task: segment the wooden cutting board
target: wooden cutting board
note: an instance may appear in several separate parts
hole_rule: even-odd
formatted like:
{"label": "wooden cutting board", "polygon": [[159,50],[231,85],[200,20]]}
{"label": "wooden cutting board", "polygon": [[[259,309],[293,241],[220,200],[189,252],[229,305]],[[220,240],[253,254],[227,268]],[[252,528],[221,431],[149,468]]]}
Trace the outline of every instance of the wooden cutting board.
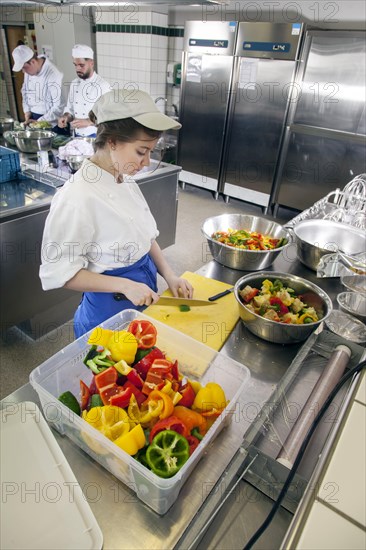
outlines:
{"label": "wooden cutting board", "polygon": [[[237,303],[233,293],[219,299],[215,306],[192,307],[190,311],[186,312],[181,312],[178,307],[172,306],[158,306],[160,305],[149,306],[143,313],[182,332],[218,351],[223,345],[230,334],[239,318],[239,311]],[[190,281],[194,289],[193,299],[207,299],[211,296],[223,291],[231,287],[231,285],[212,279],[201,276],[191,272],[186,272],[181,276]],[[162,295],[172,295],[168,289]]]}

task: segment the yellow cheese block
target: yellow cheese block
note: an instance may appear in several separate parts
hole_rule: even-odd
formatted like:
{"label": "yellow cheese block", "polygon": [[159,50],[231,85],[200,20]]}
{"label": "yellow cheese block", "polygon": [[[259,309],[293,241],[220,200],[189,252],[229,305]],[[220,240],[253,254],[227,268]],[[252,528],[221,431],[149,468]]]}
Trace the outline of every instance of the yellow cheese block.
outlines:
{"label": "yellow cheese block", "polygon": [[[147,315],[180,331],[189,336],[218,351],[222,346],[232,331],[239,318],[239,309],[233,293],[217,300],[216,305],[199,307],[192,307],[190,311],[186,312],[181,312],[178,306],[162,306],[156,305],[150,306],[143,312]],[[223,291],[231,287],[231,285],[212,279],[201,276],[191,272],[185,272],[182,277],[190,281],[194,289],[193,299],[207,299],[211,296]],[[171,292],[167,290],[162,295],[171,295]]]}

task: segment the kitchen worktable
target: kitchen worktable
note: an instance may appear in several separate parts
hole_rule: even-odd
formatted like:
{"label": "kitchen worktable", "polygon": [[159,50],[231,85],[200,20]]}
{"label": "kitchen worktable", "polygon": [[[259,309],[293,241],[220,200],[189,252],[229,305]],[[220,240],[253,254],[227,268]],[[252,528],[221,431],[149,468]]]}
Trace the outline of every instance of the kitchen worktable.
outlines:
{"label": "kitchen worktable", "polygon": [[[236,508],[241,512],[235,518],[230,516],[231,507],[225,516],[225,532],[215,543],[215,535],[224,523],[223,521],[215,521],[206,535],[208,539],[200,543],[201,521],[201,508],[205,503],[210,492],[219,479],[223,480],[224,468],[237,453],[245,434],[253,421],[249,413],[251,404],[255,404],[255,409],[262,406],[269,398],[291,364],[302,344],[279,345],[266,342],[251,334],[239,320],[222,349],[223,353],[248,367],[251,373],[251,380],[240,400],[241,411],[246,410],[247,414],[241,414],[240,422],[235,421],[218,436],[214,444],[216,451],[203,457],[182,489],[176,502],[164,516],[159,516],[140,501],[133,492],[72,443],[70,439],[53,432],[73,471],[104,535],[104,549],[142,549],[211,547],[242,548],[266,517],[273,503],[270,498],[245,481],[241,481],[236,494]],[[270,270],[294,273],[313,281],[327,291],[333,300],[341,288],[339,279],[317,279],[316,274],[305,267],[296,259],[296,250],[293,244],[286,251],[286,256],[280,256]],[[260,549],[274,549],[279,548],[293,516],[288,510],[281,508],[260,541]],[[223,267],[214,261],[210,261],[197,272],[201,275],[234,284],[244,273]],[[1,402],[1,407],[13,406],[22,401],[34,401],[39,405],[38,397],[30,384],[26,384]],[[226,496],[222,493],[221,500]]]}

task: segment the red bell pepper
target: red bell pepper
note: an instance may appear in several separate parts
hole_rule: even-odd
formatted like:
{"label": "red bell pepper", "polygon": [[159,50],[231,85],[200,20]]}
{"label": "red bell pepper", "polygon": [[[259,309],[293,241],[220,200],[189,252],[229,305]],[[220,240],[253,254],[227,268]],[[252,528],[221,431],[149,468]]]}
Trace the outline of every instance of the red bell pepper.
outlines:
{"label": "red bell pepper", "polygon": [[248,303],[259,293],[259,289],[255,288],[251,288],[251,290],[249,290],[246,292],[241,294],[241,296],[242,300],[246,303]]}
{"label": "red bell pepper", "polygon": [[109,404],[115,406],[117,406],[123,408],[127,408],[129,404],[132,393],[132,389],[130,387],[124,388],[123,389],[119,387],[120,390],[119,393],[114,395],[110,397]]}
{"label": "red bell pepper", "polygon": [[165,378],[166,375],[171,373],[171,371],[173,364],[171,361],[164,359],[155,359],[152,364],[149,370],[149,373],[153,373],[158,374],[161,378]]}
{"label": "red bell pepper", "polygon": [[98,390],[100,393],[101,388],[103,388],[112,384],[116,384],[118,376],[117,370],[113,367],[109,367],[109,368],[100,373],[96,375],[95,376],[95,383]]}
{"label": "red bell pepper", "polygon": [[135,369],[132,369],[127,375],[127,379],[135,386],[139,389],[142,389],[144,382],[140,375],[138,373]]}
{"label": "red bell pepper", "polygon": [[179,381],[179,376],[178,361],[176,360],[173,364],[171,371],[171,375],[172,374],[174,379],[178,381]]}
{"label": "red bell pepper", "polygon": [[143,404],[142,403],[146,400],[146,395],[141,392],[133,383],[127,380],[123,386],[125,389],[130,388],[132,393],[135,397],[139,407]]}
{"label": "red bell pepper", "polygon": [[190,456],[198,446],[200,442],[198,438],[192,435],[189,435],[186,437],[189,444],[189,450]]}
{"label": "red bell pepper", "polygon": [[80,381],[80,391],[81,405],[81,409],[83,410],[87,409],[89,403],[90,395],[90,391],[88,386],[81,380]]}
{"label": "red bell pepper", "polygon": [[147,349],[152,347],[155,345],[157,337],[157,330],[155,326],[151,322],[147,320],[132,320],[128,327],[127,331],[132,333],[135,337],[138,343],[138,349]]}
{"label": "red bell pepper", "polygon": [[284,304],[280,298],[272,296],[269,301],[273,309],[281,314],[285,314],[289,312],[289,311],[288,307]]}
{"label": "red bell pepper", "polygon": [[179,405],[182,406],[189,408],[191,407],[195,399],[196,394],[195,393],[193,389],[193,388],[189,382],[187,382],[178,392],[182,395],[182,399],[179,400]]}
{"label": "red bell pepper", "polygon": [[117,370],[113,367],[111,367],[95,376],[95,383],[99,393],[104,405],[109,405],[112,397],[121,394],[125,393],[125,387],[117,385],[118,374]]}
{"label": "red bell pepper", "polygon": [[95,375],[93,375],[93,377],[89,387],[89,390],[91,395],[98,394],[98,390],[96,386],[95,379]]}
{"label": "red bell pepper", "polygon": [[155,347],[152,351],[135,364],[134,367],[140,376],[145,380],[148,372],[155,359],[164,359],[165,356],[161,350]]}
{"label": "red bell pepper", "polygon": [[173,415],[167,418],[160,420],[155,424],[150,433],[149,438],[150,444],[154,438],[160,431],[167,430],[172,430],[182,435],[187,438],[188,434],[187,430],[184,423],[180,419]]}
{"label": "red bell pepper", "polygon": [[152,390],[163,388],[165,384],[164,379],[159,375],[155,373],[149,371],[143,386],[142,391],[144,394],[149,395]]}

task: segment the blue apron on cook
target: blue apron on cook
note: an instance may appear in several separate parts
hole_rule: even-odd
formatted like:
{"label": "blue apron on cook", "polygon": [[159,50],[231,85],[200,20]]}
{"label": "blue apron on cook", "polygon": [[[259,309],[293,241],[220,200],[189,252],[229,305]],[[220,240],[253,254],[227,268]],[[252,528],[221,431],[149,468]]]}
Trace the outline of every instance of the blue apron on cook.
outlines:
{"label": "blue apron on cook", "polygon": [[[85,292],[74,316],[74,329],[75,337],[78,338],[107,319],[125,309],[133,308],[143,312],[146,306],[135,306],[129,299],[115,300],[114,293],[96,292]],[[156,292],[157,290],[157,267],[148,253],[138,261],[129,267],[123,267],[103,272],[103,274],[113,276],[126,278],[140,283],[144,283]]]}

